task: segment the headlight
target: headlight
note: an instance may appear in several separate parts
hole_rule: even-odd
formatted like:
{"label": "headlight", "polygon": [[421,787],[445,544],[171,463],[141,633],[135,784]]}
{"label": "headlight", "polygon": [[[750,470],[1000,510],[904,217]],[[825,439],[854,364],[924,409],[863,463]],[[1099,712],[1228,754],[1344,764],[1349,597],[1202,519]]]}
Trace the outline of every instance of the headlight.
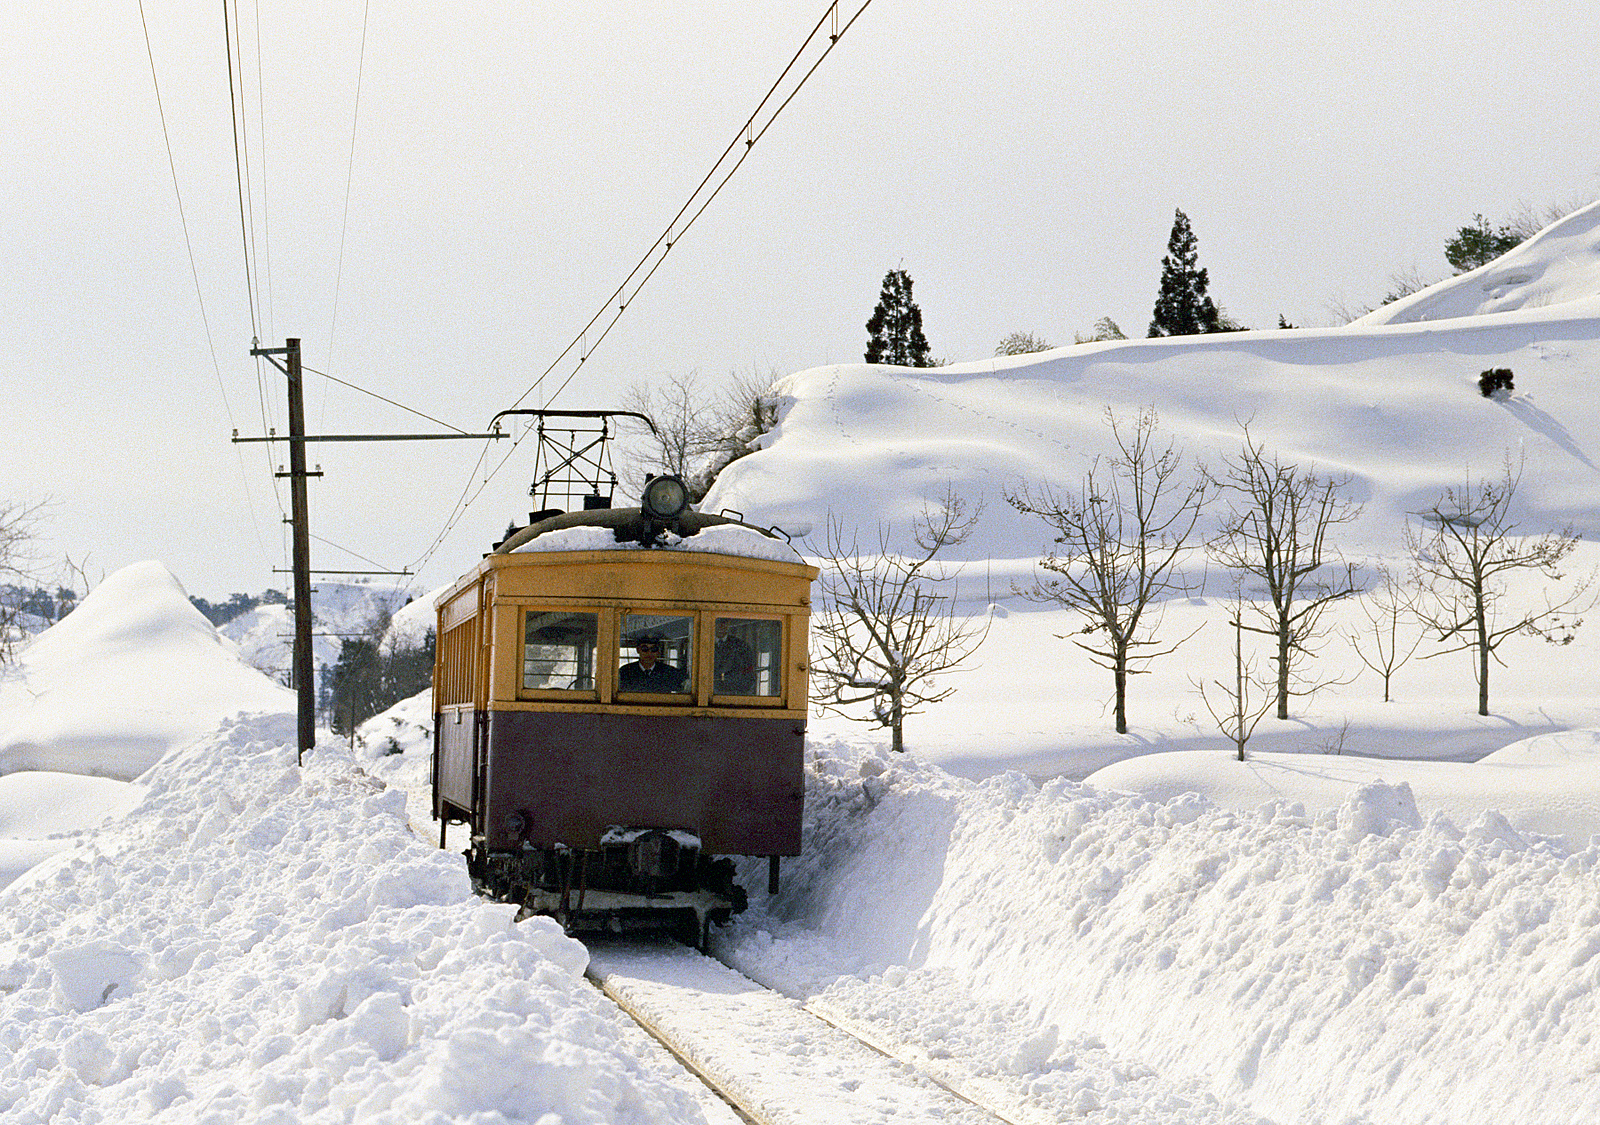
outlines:
{"label": "headlight", "polygon": [[681,479],[670,475],[653,477],[646,485],[641,496],[641,510],[646,517],[657,522],[669,522],[678,518],[688,507],[688,495],[686,486]]}

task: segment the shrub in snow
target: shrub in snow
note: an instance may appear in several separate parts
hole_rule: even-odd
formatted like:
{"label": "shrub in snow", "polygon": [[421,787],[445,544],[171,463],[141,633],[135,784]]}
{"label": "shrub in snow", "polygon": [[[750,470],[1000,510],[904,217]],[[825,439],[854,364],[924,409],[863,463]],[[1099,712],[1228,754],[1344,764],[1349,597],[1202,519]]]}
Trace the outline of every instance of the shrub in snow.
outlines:
{"label": "shrub in snow", "polygon": [[1483,371],[1479,377],[1478,384],[1481,394],[1485,397],[1493,397],[1497,391],[1503,391],[1509,394],[1513,389],[1513,372],[1506,368],[1496,368]]}

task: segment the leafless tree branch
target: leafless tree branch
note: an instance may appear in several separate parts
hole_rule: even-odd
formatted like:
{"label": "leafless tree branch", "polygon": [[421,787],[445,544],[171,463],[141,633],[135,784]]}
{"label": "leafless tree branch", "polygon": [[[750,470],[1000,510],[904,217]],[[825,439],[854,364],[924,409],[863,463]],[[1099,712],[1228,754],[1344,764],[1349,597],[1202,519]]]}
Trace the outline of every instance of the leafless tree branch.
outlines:
{"label": "leafless tree branch", "polygon": [[1118,453],[1106,461],[1095,460],[1075,492],[1060,492],[1047,484],[1006,493],[1006,500],[1017,510],[1040,517],[1055,533],[1054,546],[1039,564],[1033,584],[1016,591],[1032,601],[1060,604],[1086,619],[1080,636],[1102,635],[1095,643],[1071,636],[1071,640],[1114,674],[1115,730],[1127,732],[1126,695],[1128,675],[1148,670],[1140,666],[1176,648],[1155,640],[1165,600],[1192,591],[1180,568],[1209,489],[1204,474],[1190,477],[1181,473],[1182,456],[1172,443],[1158,448],[1154,436],[1159,419],[1153,407],[1141,410],[1130,428],[1106,411]]}
{"label": "leafless tree branch", "polygon": [[[1522,472],[1507,464],[1500,478],[1449,488],[1432,506],[1406,525],[1405,540],[1418,575],[1420,588],[1412,609],[1427,630],[1445,647],[1441,652],[1472,651],[1480,715],[1489,715],[1490,660],[1503,664],[1498,651],[1506,639],[1518,633],[1538,636],[1553,644],[1568,645],[1594,599],[1590,593],[1595,574],[1581,575],[1564,590],[1555,585],[1566,580],[1561,566],[1580,540],[1569,526],[1537,536],[1519,535],[1511,511]],[[1519,572],[1533,572],[1546,578],[1539,606],[1511,606],[1506,583]]]}
{"label": "leafless tree branch", "polygon": [[824,564],[821,578],[822,606],[813,628],[813,683],[818,706],[857,718],[844,709],[866,702],[871,714],[860,719],[891,730],[892,750],[903,751],[903,719],[949,697],[955,689],[936,685],[938,677],[959,667],[987,637],[989,618],[958,613],[953,586],[948,594],[939,592],[955,575],[937,559],[941,552],[970,538],[981,513],[948,488],[941,498],[925,508],[912,529],[916,553],[903,555],[892,550],[889,529],[880,526],[877,555],[863,556],[855,532],[847,534],[840,518],[830,513],[820,557]]}
{"label": "leafless tree branch", "polygon": [[1229,512],[1209,546],[1214,561],[1261,586],[1265,600],[1252,604],[1258,624],[1241,627],[1274,637],[1278,719],[1288,719],[1290,697],[1309,695],[1333,681],[1312,681],[1301,674],[1303,663],[1314,655],[1326,631],[1322,620],[1329,605],[1360,591],[1356,564],[1345,562],[1329,541],[1330,531],[1359,517],[1361,506],[1346,499],[1349,476],[1325,477],[1269,454],[1263,443],[1253,440],[1246,425],[1240,455],[1226,459],[1218,485],[1229,498]]}

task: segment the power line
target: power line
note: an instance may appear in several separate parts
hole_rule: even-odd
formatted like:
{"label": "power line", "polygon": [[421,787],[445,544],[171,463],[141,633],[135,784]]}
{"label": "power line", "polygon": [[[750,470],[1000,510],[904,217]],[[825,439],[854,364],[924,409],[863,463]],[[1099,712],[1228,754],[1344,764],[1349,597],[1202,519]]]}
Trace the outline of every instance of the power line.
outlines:
{"label": "power line", "polygon": [[230,122],[233,138],[234,154],[246,288],[253,337],[260,337],[252,262],[252,251],[248,219],[249,209],[246,198],[245,144],[239,102],[242,73],[235,78],[235,22],[230,21],[228,0],[222,0],[224,33],[230,97]]}
{"label": "power line", "polygon": [[[625,278],[554,360],[513,403],[513,409],[524,401],[577,349],[578,358],[564,380],[544,401],[548,406],[572,381],[676,245],[709,206],[763,136],[872,1],[863,0],[852,16],[841,26],[838,0],[833,0],[758,105],[673,218]],[[527,436],[520,437],[514,439],[507,453],[473,489],[475,480],[489,450],[486,442],[457,502],[440,533],[412,568],[421,571],[469,506],[478,498]],[[827,25],[827,45],[758,127],[764,111]],[[603,322],[603,327],[591,345],[588,338],[590,331]]]}
{"label": "power line", "polygon": [[302,370],[318,375],[340,385],[366,395],[460,434],[466,434],[466,431],[362,387],[313,368],[302,365]]}
{"label": "power line", "polygon": [[365,1],[363,15],[363,22],[359,49],[349,154],[347,165],[347,175],[333,295],[333,306],[329,332],[328,357],[332,359],[334,334],[336,330],[343,261],[346,241],[359,116],[370,0]]}
{"label": "power line", "polygon": [[[265,127],[263,54],[261,40],[260,1],[256,0],[253,6],[257,71],[257,101],[260,156],[262,249],[259,263],[263,265],[265,291],[264,298],[263,319],[266,335],[270,338],[274,333],[274,308],[272,284],[270,238],[270,210],[267,168],[267,132]],[[258,287],[262,280],[258,276]]]}
{"label": "power line", "polygon": [[[156,102],[182,231],[196,294],[198,307],[220,397],[231,429],[236,425],[222,376],[206,309],[184,205],[162,98],[150,34],[142,0],[139,0],[139,9]],[[246,502],[259,548],[266,549],[249,486],[249,477],[240,451],[239,464]]]}

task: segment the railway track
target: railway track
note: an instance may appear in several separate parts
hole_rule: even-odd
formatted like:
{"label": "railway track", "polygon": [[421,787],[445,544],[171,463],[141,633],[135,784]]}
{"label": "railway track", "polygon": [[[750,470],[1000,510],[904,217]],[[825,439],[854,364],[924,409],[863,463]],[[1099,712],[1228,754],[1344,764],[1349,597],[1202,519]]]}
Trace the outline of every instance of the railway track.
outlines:
{"label": "railway track", "polygon": [[723,964],[681,945],[595,942],[591,947],[590,978],[601,990],[731,1106],[738,1119],[757,1125],[878,1125],[888,1122],[936,1121],[950,1125],[1034,1125],[1045,1118],[993,1106],[982,1092],[937,1075],[841,1014],[812,1009],[757,984]]}

